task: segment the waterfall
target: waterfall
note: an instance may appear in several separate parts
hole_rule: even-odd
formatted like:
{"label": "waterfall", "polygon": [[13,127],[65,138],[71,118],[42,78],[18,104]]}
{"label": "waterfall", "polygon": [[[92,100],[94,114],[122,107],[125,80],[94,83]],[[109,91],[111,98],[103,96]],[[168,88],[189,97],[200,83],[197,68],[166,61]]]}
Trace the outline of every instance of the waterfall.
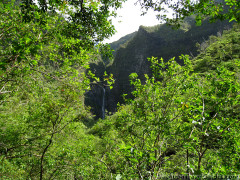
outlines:
{"label": "waterfall", "polygon": [[102,105],[102,119],[106,118],[105,117],[105,89],[106,88],[102,87],[103,91]]}

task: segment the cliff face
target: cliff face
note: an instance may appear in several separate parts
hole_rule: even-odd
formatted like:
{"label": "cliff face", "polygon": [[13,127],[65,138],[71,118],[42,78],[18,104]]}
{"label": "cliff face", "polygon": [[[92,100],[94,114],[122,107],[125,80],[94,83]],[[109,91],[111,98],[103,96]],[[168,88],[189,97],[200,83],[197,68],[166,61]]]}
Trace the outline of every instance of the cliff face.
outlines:
{"label": "cliff face", "polygon": [[[193,20],[190,18],[183,24],[183,28],[178,30],[174,30],[170,27],[164,24],[151,27],[146,27],[140,26],[138,31],[132,35],[130,40],[125,40],[125,44],[120,44],[118,48],[115,53],[115,58],[113,63],[108,69],[108,73],[112,73],[115,79],[115,83],[113,88],[108,94],[108,100],[106,104],[108,111],[116,111],[116,105],[118,102],[123,103],[122,94],[131,94],[132,88],[129,82],[129,75],[134,72],[138,74],[141,80],[144,81],[144,74],[147,74],[151,76],[150,62],[146,59],[151,56],[162,58],[166,61],[173,57],[176,57],[177,62],[182,65],[184,64],[177,58],[182,54],[188,54],[192,56],[197,56],[197,50],[196,43],[201,43],[206,40],[207,40],[210,35],[215,35],[219,32],[221,32],[226,28],[232,27],[229,23],[225,22],[217,22],[213,24],[210,24],[206,22],[203,22],[202,26],[196,26]],[[117,49],[116,45],[114,48]]]}
{"label": "cliff face", "polygon": [[115,50],[114,54],[115,58],[112,64],[105,63],[100,58],[98,62],[92,63],[90,66],[91,71],[102,81],[104,71],[107,71],[108,74],[112,73],[115,79],[115,83],[112,90],[102,84],[93,85],[92,90],[86,93],[85,104],[91,107],[93,114],[96,115],[96,119],[103,118],[105,109],[110,112],[116,111],[117,104],[118,102],[123,103],[122,94],[128,94],[127,98],[131,98],[131,91],[134,89],[130,86],[129,79],[129,75],[134,72],[138,74],[139,78],[143,81],[145,80],[144,75],[145,74],[151,75],[150,63],[147,58],[152,56],[162,58],[167,61],[173,57],[176,57],[177,62],[182,65],[184,64],[177,58],[182,54],[188,54],[191,56],[196,56],[198,52],[197,51],[196,43],[200,43],[200,44],[208,39],[210,35],[215,35],[220,32],[220,33],[225,29],[231,28],[231,24],[224,22],[218,22],[210,24],[206,21],[200,26],[195,26],[195,21],[189,17],[183,25],[182,23],[182,29],[174,30],[165,24],[149,27],[140,26],[138,31],[121,38],[119,41],[113,42],[110,46]]}

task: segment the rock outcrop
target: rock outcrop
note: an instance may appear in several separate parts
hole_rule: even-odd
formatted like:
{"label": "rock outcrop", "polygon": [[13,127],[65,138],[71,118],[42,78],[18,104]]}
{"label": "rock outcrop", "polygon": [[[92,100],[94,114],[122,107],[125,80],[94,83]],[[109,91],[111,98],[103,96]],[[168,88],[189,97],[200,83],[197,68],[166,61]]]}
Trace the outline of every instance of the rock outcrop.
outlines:
{"label": "rock outcrop", "polygon": [[[231,24],[227,22],[222,22],[218,21],[212,25],[206,21],[204,21],[201,26],[196,26],[193,18],[188,18],[182,25],[182,29],[175,30],[171,27],[165,24],[149,27],[140,26],[138,31],[130,34],[111,44],[111,47],[115,50],[114,55],[114,61],[110,64],[99,63],[91,66],[94,73],[98,74],[101,80],[100,75],[106,70],[108,74],[112,73],[115,79],[115,83],[112,90],[106,88],[106,91],[104,101],[104,109],[110,112],[116,111],[117,105],[118,102],[123,103],[122,95],[127,94],[131,99],[131,92],[133,89],[129,82],[129,75],[132,73],[137,73],[140,79],[144,82],[144,74],[151,76],[150,62],[148,61],[148,57],[153,57],[163,58],[166,62],[173,57],[176,57],[177,62],[183,66],[183,62],[178,57],[182,54],[188,54],[193,57],[198,54],[198,48],[196,47],[196,43],[201,43],[207,40],[211,35],[215,35],[222,32],[225,28],[231,28]],[[86,104],[91,106],[96,117],[97,118],[103,118],[102,112],[103,96],[101,87],[94,87],[92,91],[87,93],[87,99]]]}
{"label": "rock outcrop", "polygon": [[114,61],[110,67],[109,66],[108,72],[113,74],[115,79],[115,83],[113,89],[109,93],[107,105],[107,109],[110,111],[115,111],[117,106],[116,105],[118,102],[123,103],[122,94],[128,94],[130,98],[132,89],[129,82],[129,75],[134,72],[138,74],[139,78],[144,82],[144,74],[147,74],[151,76],[150,62],[148,61],[148,57],[153,57],[163,58],[166,62],[173,57],[176,57],[177,62],[183,66],[183,62],[178,58],[181,54],[188,54],[191,56],[196,56],[198,52],[197,50],[196,43],[201,43],[208,39],[208,37],[212,35],[216,35],[218,32],[222,32],[225,28],[229,28],[232,26],[227,22],[221,22],[219,21],[213,24],[211,24],[206,21],[200,26],[196,26],[194,21],[192,18],[188,18],[183,25],[181,29],[175,30],[171,27],[165,24],[152,27],[148,27],[140,26],[139,29],[130,40],[126,41],[125,44],[121,44],[116,51]]}

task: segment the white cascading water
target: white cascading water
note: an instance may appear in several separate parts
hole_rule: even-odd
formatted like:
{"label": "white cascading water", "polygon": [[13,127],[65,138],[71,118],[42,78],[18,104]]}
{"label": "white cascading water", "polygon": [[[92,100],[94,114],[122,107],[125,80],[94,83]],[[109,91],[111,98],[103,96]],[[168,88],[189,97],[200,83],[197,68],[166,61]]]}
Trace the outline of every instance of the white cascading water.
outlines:
{"label": "white cascading water", "polygon": [[103,91],[103,95],[102,104],[102,119],[106,118],[105,117],[105,89],[106,88],[102,87]]}

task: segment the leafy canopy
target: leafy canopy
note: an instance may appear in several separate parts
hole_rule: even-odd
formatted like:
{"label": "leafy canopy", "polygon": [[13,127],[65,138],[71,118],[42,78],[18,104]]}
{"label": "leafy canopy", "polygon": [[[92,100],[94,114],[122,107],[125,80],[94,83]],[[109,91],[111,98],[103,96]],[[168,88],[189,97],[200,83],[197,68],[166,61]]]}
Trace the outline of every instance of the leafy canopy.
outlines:
{"label": "leafy canopy", "polygon": [[93,148],[97,138],[86,134],[86,129],[81,121],[92,118],[84,104],[84,94],[90,83],[89,77],[94,77],[93,73],[87,73],[89,62],[99,55],[100,50],[105,48],[100,41],[114,32],[113,28],[108,18],[111,14],[108,8],[114,6],[119,7],[121,2],[115,4],[111,1],[96,2],[82,1],[82,7],[74,6],[64,1],[48,1],[49,5],[43,1],[24,1],[18,6],[18,2],[0,1],[0,125],[0,176],[5,179],[74,179],[84,177],[92,179],[100,179],[92,176],[101,176],[89,167],[93,164],[98,164],[94,158],[90,158]]}
{"label": "leafy canopy", "polygon": [[[227,20],[231,21],[240,22],[240,2],[237,0],[178,0],[174,1],[164,0],[138,0],[137,3],[139,3],[143,10],[144,15],[148,9],[152,9],[160,14],[156,15],[160,20],[168,23],[176,25],[179,27],[184,18],[195,14],[195,19],[197,24],[200,25],[202,20],[208,16],[210,21],[214,21],[218,19],[221,20]],[[172,17],[167,16],[167,13],[171,13]]]}

